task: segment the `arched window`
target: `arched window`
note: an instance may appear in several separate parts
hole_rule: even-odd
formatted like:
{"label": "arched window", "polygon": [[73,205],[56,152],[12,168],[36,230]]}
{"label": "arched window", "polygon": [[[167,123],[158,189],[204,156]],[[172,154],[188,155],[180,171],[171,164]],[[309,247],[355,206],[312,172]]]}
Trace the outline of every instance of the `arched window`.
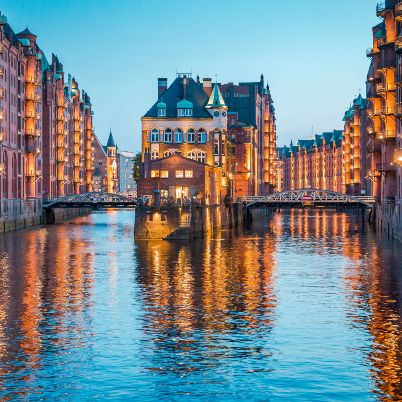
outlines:
{"label": "arched window", "polygon": [[197,157],[197,161],[204,163],[206,163],[206,153],[204,152],[198,152]]}
{"label": "arched window", "polygon": [[191,151],[187,153],[187,157],[193,160],[197,160],[197,156],[196,152],[192,151]]}
{"label": "arched window", "polygon": [[174,154],[170,151],[165,151],[167,152],[164,152],[163,156],[166,157],[172,156]]}
{"label": "arched window", "polygon": [[195,130],[193,129],[189,129],[187,135],[187,142],[190,143],[195,143]]}
{"label": "arched window", "polygon": [[165,131],[164,136],[164,142],[167,143],[171,143],[172,141],[172,130],[169,128],[168,127]]}
{"label": "arched window", "polygon": [[158,142],[159,142],[159,130],[155,128],[154,128],[151,133],[151,142],[155,143]]}
{"label": "arched window", "polygon": [[183,133],[181,129],[176,129],[175,132],[175,143],[182,143],[183,141]]}
{"label": "arched window", "polygon": [[198,132],[198,143],[207,143],[207,134],[205,130],[204,129],[200,129]]}
{"label": "arched window", "polygon": [[154,160],[158,158],[159,157],[159,153],[156,151],[152,151],[151,156],[151,160]]}

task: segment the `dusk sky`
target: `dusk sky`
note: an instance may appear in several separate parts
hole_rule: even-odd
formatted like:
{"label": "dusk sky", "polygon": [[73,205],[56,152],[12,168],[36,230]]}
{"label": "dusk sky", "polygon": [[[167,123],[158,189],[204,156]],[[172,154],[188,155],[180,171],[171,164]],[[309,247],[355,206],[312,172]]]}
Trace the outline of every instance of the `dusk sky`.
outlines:
{"label": "dusk sky", "polygon": [[170,85],[177,72],[190,72],[201,77],[218,77],[218,82],[258,81],[262,72],[271,87],[276,109],[279,146],[301,136],[308,139],[314,126],[314,132],[342,129],[343,112],[360,90],[365,94],[365,82],[369,61],[364,54],[371,43],[371,26],[379,22],[375,15],[376,0],[338,0],[334,1],[312,0],[255,0],[247,2],[243,0],[217,0],[190,1],[168,0],[2,0],[1,7],[13,29],[18,32],[27,27],[38,36],[38,42],[50,60],[52,51],[58,55],[66,71],[75,76],[81,88],[88,92],[94,105],[96,135],[105,143],[110,126],[121,150],[140,151],[140,118],[157,99],[157,77],[167,77]]}

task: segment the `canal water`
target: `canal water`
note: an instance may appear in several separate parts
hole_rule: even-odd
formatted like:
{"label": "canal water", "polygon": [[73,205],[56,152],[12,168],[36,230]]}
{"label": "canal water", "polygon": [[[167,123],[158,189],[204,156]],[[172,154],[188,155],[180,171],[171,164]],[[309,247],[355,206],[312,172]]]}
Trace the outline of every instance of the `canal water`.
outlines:
{"label": "canal water", "polygon": [[83,401],[97,399],[152,401],[343,401],[402,400],[402,253],[401,246],[380,238],[365,227],[359,215],[311,210],[283,212],[262,220],[247,233],[220,232],[206,239],[188,243],[150,242],[133,242],[134,211],[99,212],[57,225],[15,232],[0,236],[0,400],[24,400]]}

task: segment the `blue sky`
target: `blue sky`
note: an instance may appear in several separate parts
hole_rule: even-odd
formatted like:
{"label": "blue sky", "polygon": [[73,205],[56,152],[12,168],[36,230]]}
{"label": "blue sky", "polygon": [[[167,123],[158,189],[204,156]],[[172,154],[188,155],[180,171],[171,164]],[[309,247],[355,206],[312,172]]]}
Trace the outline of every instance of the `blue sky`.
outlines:
{"label": "blue sky", "polygon": [[371,42],[371,27],[378,22],[375,12],[376,0],[279,0],[218,0],[189,1],[172,0],[2,0],[0,7],[16,32],[28,27],[38,36],[39,44],[49,57],[53,51],[58,55],[66,71],[76,76],[80,86],[90,94],[95,110],[95,126],[98,137],[105,142],[110,126],[121,150],[140,150],[140,118],[155,101],[157,92],[157,77],[167,77],[171,83],[177,72],[191,71],[203,77],[216,77],[222,82],[256,81],[262,72],[271,87],[276,109],[279,145],[301,137],[309,137],[313,126],[315,132],[342,128],[343,113],[360,88],[364,94],[366,76],[369,62],[364,53]]}

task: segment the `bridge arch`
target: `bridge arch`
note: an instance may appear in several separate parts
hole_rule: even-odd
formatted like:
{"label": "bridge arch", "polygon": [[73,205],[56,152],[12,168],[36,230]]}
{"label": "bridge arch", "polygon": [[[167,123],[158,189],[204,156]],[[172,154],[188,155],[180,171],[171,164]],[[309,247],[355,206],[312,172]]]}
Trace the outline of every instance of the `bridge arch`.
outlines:
{"label": "bridge arch", "polygon": [[243,202],[247,203],[247,207],[251,207],[260,204],[276,206],[297,206],[303,204],[303,201],[307,199],[311,200],[312,204],[318,205],[329,206],[333,205],[358,206],[368,208],[372,208],[375,201],[374,197],[368,196],[352,196],[347,194],[339,193],[327,190],[315,189],[300,189],[296,190],[291,190],[272,194],[268,196],[250,197],[244,197]]}

